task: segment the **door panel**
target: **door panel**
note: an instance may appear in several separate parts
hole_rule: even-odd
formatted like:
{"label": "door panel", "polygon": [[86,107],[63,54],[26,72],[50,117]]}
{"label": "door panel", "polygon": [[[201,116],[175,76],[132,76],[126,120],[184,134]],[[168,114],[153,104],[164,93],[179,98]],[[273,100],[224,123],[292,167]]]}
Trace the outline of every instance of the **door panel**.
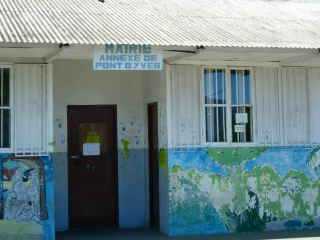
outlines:
{"label": "door panel", "polygon": [[150,209],[150,224],[152,228],[159,229],[159,158],[158,135],[158,108],[157,103],[148,104],[148,129],[149,151],[149,175]]}
{"label": "door panel", "polygon": [[100,226],[114,227],[117,223],[117,133],[116,106],[68,106],[68,144],[69,166],[69,216],[71,226]]}

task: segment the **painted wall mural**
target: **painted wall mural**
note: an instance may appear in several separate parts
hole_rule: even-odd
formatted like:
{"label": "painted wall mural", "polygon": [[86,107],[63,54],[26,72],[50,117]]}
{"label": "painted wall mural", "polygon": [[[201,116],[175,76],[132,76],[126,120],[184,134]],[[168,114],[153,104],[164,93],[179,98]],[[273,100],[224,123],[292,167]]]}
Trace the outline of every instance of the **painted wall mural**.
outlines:
{"label": "painted wall mural", "polygon": [[319,147],[257,147],[253,148],[211,148],[175,149],[169,150],[169,235],[210,234],[239,232],[307,229],[320,227],[320,153]]}
{"label": "painted wall mural", "polygon": [[53,171],[52,162],[49,157],[33,158],[16,158],[8,156],[4,156],[0,158],[1,174],[0,229],[0,237],[10,237],[10,239],[29,239],[50,240],[54,240],[54,218],[53,213],[54,209],[53,198]]}

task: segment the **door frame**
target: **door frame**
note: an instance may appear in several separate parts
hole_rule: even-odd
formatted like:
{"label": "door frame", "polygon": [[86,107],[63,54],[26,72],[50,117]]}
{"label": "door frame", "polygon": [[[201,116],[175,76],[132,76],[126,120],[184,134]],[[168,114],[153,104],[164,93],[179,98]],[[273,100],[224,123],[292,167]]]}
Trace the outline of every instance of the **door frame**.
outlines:
{"label": "door frame", "polygon": [[115,135],[113,136],[115,141],[115,146],[116,150],[115,157],[114,162],[115,160],[114,167],[114,180],[115,184],[114,184],[115,200],[115,227],[119,229],[119,193],[118,170],[118,134],[117,105],[67,105],[67,151],[68,171],[67,169],[68,177],[68,221],[69,229],[72,228],[71,224],[71,200],[70,196],[71,192],[70,170],[69,145],[71,139],[70,135],[70,131],[69,124],[71,116],[70,113],[71,110],[100,110],[98,109],[104,110],[108,109],[113,111],[115,117],[114,117]]}
{"label": "door frame", "polygon": [[[158,102],[151,102],[147,104],[147,130],[148,136],[147,134],[148,142],[148,183],[149,187],[148,191],[149,195],[149,217],[150,217],[149,221],[150,227],[152,227],[157,231],[161,230],[160,229],[160,181],[159,177],[160,177],[159,154],[159,106]],[[153,136],[150,136],[150,116],[149,109],[154,107],[156,111],[156,126],[154,126],[156,129],[157,137],[156,141],[157,149],[157,155],[155,171],[157,171],[155,177],[157,177],[156,185],[156,187],[154,182],[152,182],[152,176],[154,169],[151,169],[151,164],[150,166],[151,161],[150,150],[150,138]],[[154,216],[152,207],[154,199],[156,202],[156,210],[157,212],[155,216]],[[157,189],[156,190],[157,192],[156,196],[154,196],[152,187]]]}

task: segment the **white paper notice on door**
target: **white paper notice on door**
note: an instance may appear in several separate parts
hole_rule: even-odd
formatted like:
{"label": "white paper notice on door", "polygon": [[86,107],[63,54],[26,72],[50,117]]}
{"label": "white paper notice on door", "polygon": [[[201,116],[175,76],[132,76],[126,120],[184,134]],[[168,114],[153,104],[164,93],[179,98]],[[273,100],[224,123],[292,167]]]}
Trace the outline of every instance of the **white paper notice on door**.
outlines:
{"label": "white paper notice on door", "polygon": [[83,156],[100,156],[100,143],[84,143],[83,146]]}

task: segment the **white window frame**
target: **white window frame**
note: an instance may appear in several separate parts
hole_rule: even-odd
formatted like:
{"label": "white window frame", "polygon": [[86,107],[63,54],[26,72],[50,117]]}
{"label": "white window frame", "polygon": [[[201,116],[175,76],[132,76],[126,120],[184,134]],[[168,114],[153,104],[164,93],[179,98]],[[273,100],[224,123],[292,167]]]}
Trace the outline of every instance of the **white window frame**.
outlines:
{"label": "white window frame", "polygon": [[[253,67],[244,67],[222,66],[209,65],[207,66],[202,66],[201,69],[200,97],[201,121],[201,141],[202,145],[209,146],[220,147],[231,146],[229,147],[240,146],[244,147],[251,146],[256,146],[256,136],[255,125],[256,121],[255,96],[255,73]],[[226,124],[227,142],[207,142],[206,137],[206,125],[205,110],[206,108],[205,99],[204,70],[207,69],[220,69],[225,71],[226,85],[226,109],[227,107],[226,116]],[[251,83],[250,87],[251,95],[250,93],[251,98],[252,114],[251,112],[252,124],[251,130],[252,134],[252,141],[250,142],[237,143],[232,141],[232,104],[231,81],[231,70],[250,70],[250,83]]]}
{"label": "white window frame", "polygon": [[13,66],[10,64],[1,64],[0,62],[0,67],[1,69],[6,68],[8,68],[10,77],[9,80],[9,92],[10,96],[9,101],[9,107],[1,107],[0,105],[0,109],[9,109],[10,111],[10,147],[8,148],[1,148],[0,146],[0,153],[11,153],[13,152],[14,136],[14,98],[13,93],[14,95],[13,87],[14,89],[14,82],[13,84],[14,78],[13,74],[14,76]]}

